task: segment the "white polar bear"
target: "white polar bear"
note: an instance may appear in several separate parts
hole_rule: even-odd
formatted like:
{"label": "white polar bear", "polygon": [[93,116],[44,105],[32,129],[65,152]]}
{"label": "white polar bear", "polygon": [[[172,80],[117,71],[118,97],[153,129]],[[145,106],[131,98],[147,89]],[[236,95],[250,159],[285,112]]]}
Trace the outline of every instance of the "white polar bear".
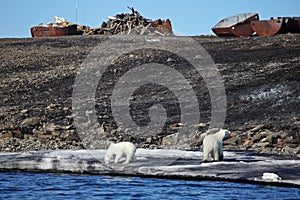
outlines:
{"label": "white polar bear", "polygon": [[204,138],[203,143],[203,161],[205,162],[209,161],[208,160],[210,154],[212,158],[214,161],[222,161],[224,156],[223,155],[222,147],[223,143],[223,139],[229,137],[230,133],[231,133],[229,130],[221,129],[219,131],[213,134],[206,135]]}
{"label": "white polar bear", "polygon": [[114,163],[119,163],[119,162],[122,157],[126,157],[126,159],[124,163],[127,164],[132,161],[135,161],[136,159],[135,155],[134,155],[136,151],[136,147],[133,143],[129,142],[121,142],[115,144],[113,143],[112,142],[106,152],[105,157],[105,163],[107,164],[111,163],[111,160],[114,159]]}

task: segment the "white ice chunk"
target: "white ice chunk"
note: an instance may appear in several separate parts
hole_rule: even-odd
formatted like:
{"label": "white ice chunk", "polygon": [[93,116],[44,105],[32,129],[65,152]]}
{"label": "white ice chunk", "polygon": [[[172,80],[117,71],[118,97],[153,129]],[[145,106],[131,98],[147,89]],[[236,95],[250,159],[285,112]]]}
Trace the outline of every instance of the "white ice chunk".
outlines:
{"label": "white ice chunk", "polygon": [[281,180],[281,176],[280,178],[277,174],[273,173],[272,173],[267,172],[263,173],[262,179],[265,180],[276,181]]}

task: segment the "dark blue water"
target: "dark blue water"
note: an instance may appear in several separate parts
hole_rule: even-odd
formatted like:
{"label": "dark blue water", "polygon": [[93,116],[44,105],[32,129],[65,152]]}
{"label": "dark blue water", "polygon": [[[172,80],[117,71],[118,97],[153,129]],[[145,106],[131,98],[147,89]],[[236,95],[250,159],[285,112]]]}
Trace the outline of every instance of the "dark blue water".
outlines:
{"label": "dark blue water", "polygon": [[113,177],[86,175],[52,174],[24,173],[6,172],[0,174],[0,199],[74,199],[139,199],[188,199],[265,199],[296,199],[300,199],[300,189],[295,188],[273,187],[269,187],[247,184],[242,184],[226,182],[202,181],[186,181],[148,178],[124,177]]}

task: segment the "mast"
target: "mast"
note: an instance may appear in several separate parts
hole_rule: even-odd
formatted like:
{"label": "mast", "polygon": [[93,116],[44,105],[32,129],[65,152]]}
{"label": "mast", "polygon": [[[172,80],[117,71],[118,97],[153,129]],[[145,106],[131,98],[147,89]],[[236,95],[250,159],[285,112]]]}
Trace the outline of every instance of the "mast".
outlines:
{"label": "mast", "polygon": [[76,12],[75,10],[76,14],[75,12],[76,23],[77,25],[78,17],[78,0],[76,0],[75,4],[76,2]]}

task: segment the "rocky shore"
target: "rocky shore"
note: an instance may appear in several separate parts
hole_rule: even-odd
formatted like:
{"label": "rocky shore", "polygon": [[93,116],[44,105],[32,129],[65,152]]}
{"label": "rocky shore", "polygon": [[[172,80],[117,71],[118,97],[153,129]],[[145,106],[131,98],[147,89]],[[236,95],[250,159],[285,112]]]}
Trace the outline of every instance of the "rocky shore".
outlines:
{"label": "rocky shore", "polygon": [[[225,38],[206,36],[192,37],[210,54],[219,70],[224,81],[227,98],[227,114],[225,124],[225,128],[232,131],[231,137],[224,142],[224,150],[253,150],[264,153],[291,155],[300,158],[300,67],[300,34],[288,34],[271,37]],[[1,92],[0,111],[0,151],[16,152],[33,150],[80,149],[85,148],[75,128],[72,110],[72,93],[75,80],[80,65],[95,46],[108,38],[101,36],[73,36],[69,37],[45,38],[0,39],[0,72],[1,76],[0,83]],[[98,122],[105,125],[100,131],[109,138],[116,141],[129,140],[136,143],[138,147],[155,149],[166,147],[178,127],[178,122],[176,116],[166,128],[164,132],[147,138],[136,138],[117,128],[113,122],[110,112],[107,112],[110,93],[104,94],[100,93],[97,97]],[[181,63],[179,58],[170,59],[170,55],[164,52],[151,51],[145,56],[139,51],[135,57],[140,62],[159,60],[163,63],[174,65]],[[199,134],[205,132],[208,127],[210,110],[208,97],[203,97],[200,107],[203,108],[204,118],[198,129]],[[133,62],[127,59],[133,55],[129,55],[120,59],[116,64],[115,68],[125,70]],[[197,150],[202,147],[200,142],[189,145],[189,150]],[[137,97],[146,95],[150,88],[138,92]],[[107,76],[107,83],[112,81],[114,76]],[[101,91],[107,91],[105,87],[99,86]],[[198,86],[204,89],[203,83]],[[179,144],[178,149],[183,149]]]}

